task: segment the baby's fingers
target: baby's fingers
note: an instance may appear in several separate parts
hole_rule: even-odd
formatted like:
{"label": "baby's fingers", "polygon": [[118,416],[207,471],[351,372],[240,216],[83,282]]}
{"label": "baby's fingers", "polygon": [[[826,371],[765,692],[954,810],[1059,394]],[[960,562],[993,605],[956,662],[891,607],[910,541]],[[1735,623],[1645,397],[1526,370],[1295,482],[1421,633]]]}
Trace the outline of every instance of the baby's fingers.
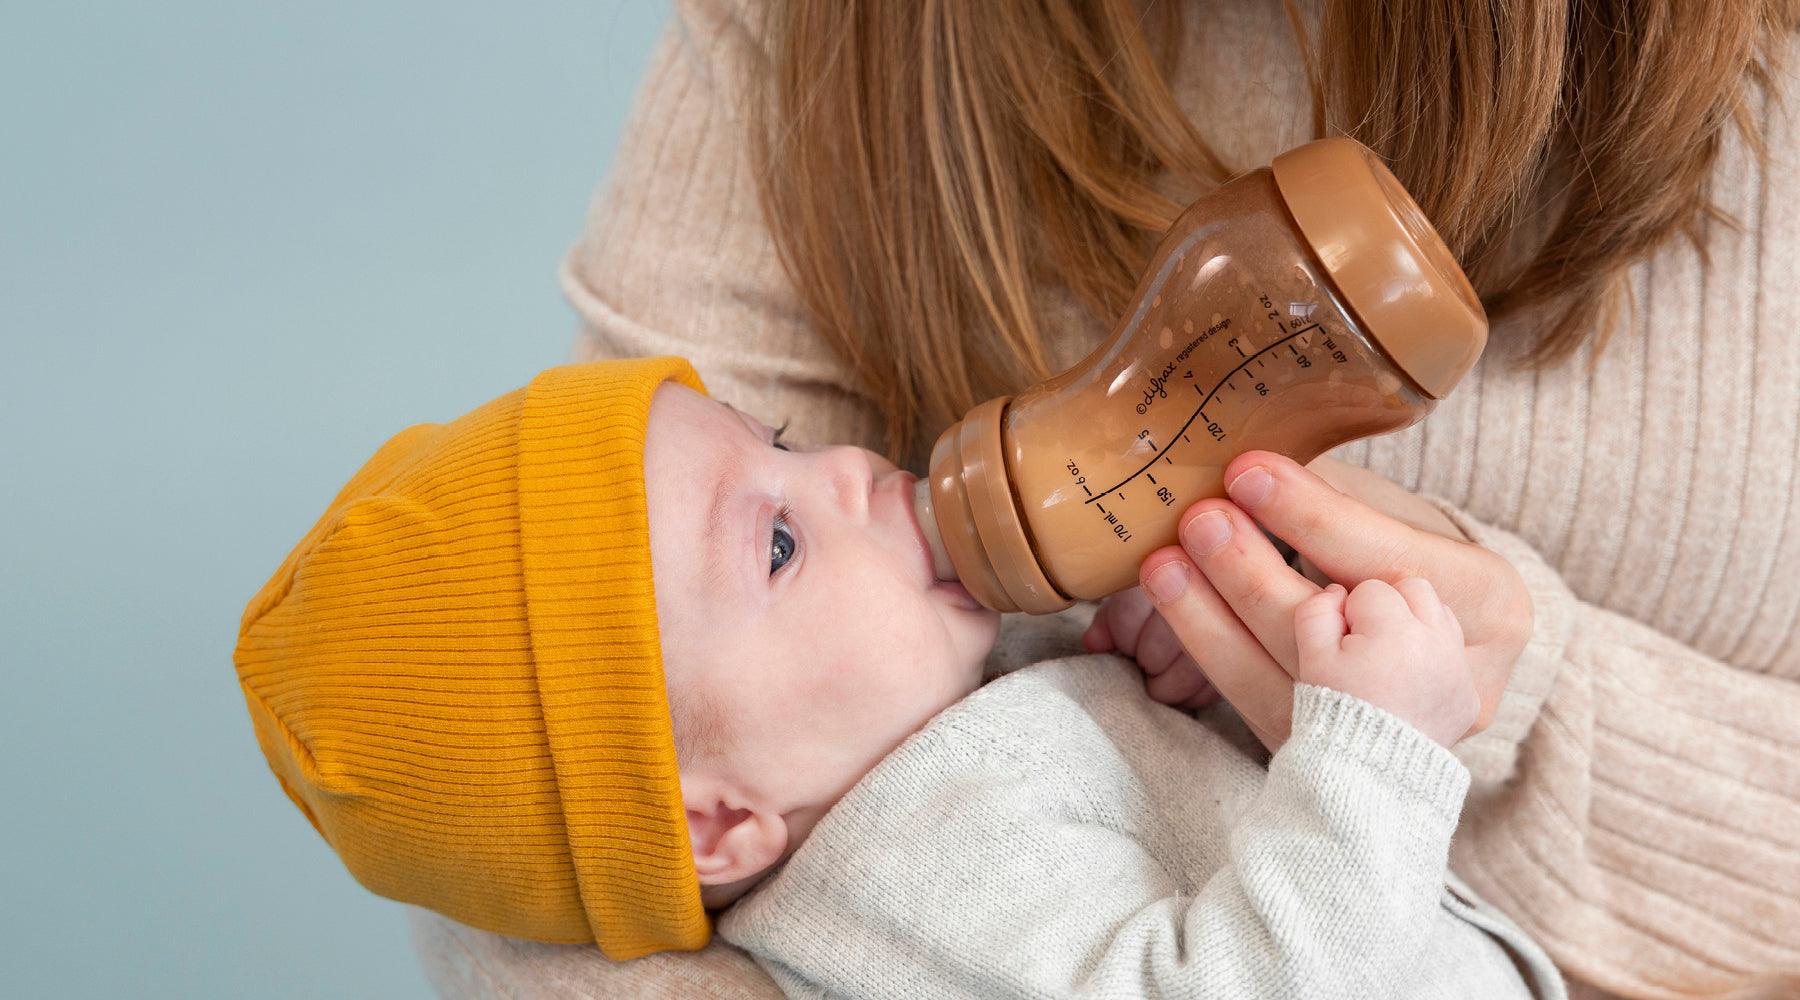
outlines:
{"label": "baby's fingers", "polygon": [[1216,700],[1218,695],[1201,669],[1191,656],[1184,654],[1165,670],[1155,675],[1145,674],[1145,689],[1150,698],[1159,703],[1176,707],[1197,708]]}
{"label": "baby's fingers", "polygon": [[1145,624],[1138,640],[1136,660],[1144,675],[1146,692],[1155,701],[1173,707],[1191,709],[1203,707],[1218,699],[1219,695],[1195,660],[1186,651],[1168,623],[1158,615],[1153,615]]}
{"label": "baby's fingers", "polygon": [[1109,617],[1102,609],[1096,613],[1081,640],[1085,649],[1090,652],[1105,652],[1113,649],[1115,644],[1109,623]]}
{"label": "baby's fingers", "polygon": [[1415,616],[1423,623],[1434,625],[1441,623],[1441,614],[1445,609],[1434,588],[1427,578],[1416,576],[1408,576],[1393,584],[1394,588],[1403,597]]}
{"label": "baby's fingers", "polygon": [[[1221,696],[1208,678],[1198,693],[1180,702],[1173,703],[1173,707],[1191,710],[1195,710],[1206,707],[1221,700]],[[1193,668],[1202,673],[1196,663]]]}
{"label": "baby's fingers", "polygon": [[1344,613],[1346,589],[1334,582],[1321,591],[1306,598],[1294,609],[1295,633],[1297,651],[1310,657],[1337,650],[1347,630]]}
{"label": "baby's fingers", "polygon": [[1413,620],[1414,614],[1407,600],[1393,586],[1378,578],[1369,578],[1358,583],[1345,599],[1343,611],[1349,631],[1358,634],[1368,634],[1386,629],[1398,627]]}
{"label": "baby's fingers", "polygon": [[1145,623],[1138,637],[1135,658],[1141,670],[1148,676],[1160,675],[1186,655],[1186,651],[1172,629],[1160,616],[1152,615]]}
{"label": "baby's fingers", "polygon": [[1135,587],[1110,596],[1104,600],[1087,632],[1083,636],[1084,647],[1091,652],[1115,651],[1124,656],[1135,658],[1138,654],[1138,642],[1147,622],[1153,615],[1154,609],[1140,588]]}

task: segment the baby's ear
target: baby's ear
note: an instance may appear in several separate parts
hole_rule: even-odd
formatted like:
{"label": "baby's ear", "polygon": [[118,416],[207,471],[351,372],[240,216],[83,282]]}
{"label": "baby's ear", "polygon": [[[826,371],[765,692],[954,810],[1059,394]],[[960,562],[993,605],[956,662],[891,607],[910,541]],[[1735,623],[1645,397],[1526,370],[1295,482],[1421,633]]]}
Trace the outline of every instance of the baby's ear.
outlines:
{"label": "baby's ear", "polygon": [[736,789],[711,777],[683,774],[682,785],[686,815],[696,872],[703,886],[730,884],[758,874],[777,863],[788,846],[788,827],[779,812],[739,795]]}

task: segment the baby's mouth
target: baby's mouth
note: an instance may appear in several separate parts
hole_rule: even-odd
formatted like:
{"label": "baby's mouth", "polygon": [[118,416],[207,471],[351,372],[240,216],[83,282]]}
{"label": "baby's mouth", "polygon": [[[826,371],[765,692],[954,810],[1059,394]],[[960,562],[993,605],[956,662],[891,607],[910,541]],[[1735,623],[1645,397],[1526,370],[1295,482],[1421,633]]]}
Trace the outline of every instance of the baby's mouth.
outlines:
{"label": "baby's mouth", "polygon": [[932,589],[941,591],[947,595],[963,609],[971,611],[984,612],[988,611],[967,591],[959,581],[937,581]]}

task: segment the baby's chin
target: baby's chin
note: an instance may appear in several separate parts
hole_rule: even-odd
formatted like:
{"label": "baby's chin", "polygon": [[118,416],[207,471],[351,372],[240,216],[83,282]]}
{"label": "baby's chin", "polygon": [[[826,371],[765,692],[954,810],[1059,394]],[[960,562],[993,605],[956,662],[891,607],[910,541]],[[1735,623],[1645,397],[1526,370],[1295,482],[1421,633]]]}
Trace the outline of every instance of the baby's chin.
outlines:
{"label": "baby's chin", "polygon": [[[950,626],[953,630],[966,633],[973,637],[971,643],[991,648],[998,630],[1001,614],[976,604],[971,608],[954,606],[944,609],[945,617],[950,620]],[[985,655],[986,649],[982,648],[979,655]]]}
{"label": "baby's chin", "polygon": [[938,583],[925,589],[920,596],[941,624],[954,657],[961,664],[973,663],[977,672],[996,641],[1001,614],[980,604],[954,581]]}
{"label": "baby's chin", "polygon": [[944,633],[942,640],[922,644],[914,676],[928,680],[930,689],[934,692],[935,710],[940,711],[976,690],[983,681],[987,660],[996,643],[1000,614],[984,609],[973,611],[956,608],[942,608]]}
{"label": "baby's chin", "polygon": [[980,608],[976,611],[961,612],[971,618],[971,643],[965,655],[968,666],[969,692],[979,687],[986,672],[986,662],[996,643],[1001,614],[985,608]]}

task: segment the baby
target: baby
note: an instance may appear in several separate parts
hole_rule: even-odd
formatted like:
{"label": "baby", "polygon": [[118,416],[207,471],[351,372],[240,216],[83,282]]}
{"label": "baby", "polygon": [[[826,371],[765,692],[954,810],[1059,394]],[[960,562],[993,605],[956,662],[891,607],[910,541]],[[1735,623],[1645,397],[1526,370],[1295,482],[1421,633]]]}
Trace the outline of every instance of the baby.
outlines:
{"label": "baby", "polygon": [[655,358],[562,366],[446,425],[417,425],[396,435],[358,472],[246,610],[235,657],[258,740],[284,788],[366,888],[490,930],[555,942],[594,941],[615,960],[705,944],[717,909],[719,934],[751,953],[789,995],[998,997],[1086,995],[1563,997],[1562,982],[1540,948],[1445,869],[1469,774],[1447,749],[1474,723],[1477,705],[1456,620],[1423,579],[1327,586],[1295,612],[1300,661],[1290,737],[1264,768],[1223,706],[1192,716],[1151,700],[1138,667],[1119,655],[995,648],[1000,617],[935,577],[909,500],[914,476],[862,448],[793,446],[756,418],[709,398],[685,361]]}

